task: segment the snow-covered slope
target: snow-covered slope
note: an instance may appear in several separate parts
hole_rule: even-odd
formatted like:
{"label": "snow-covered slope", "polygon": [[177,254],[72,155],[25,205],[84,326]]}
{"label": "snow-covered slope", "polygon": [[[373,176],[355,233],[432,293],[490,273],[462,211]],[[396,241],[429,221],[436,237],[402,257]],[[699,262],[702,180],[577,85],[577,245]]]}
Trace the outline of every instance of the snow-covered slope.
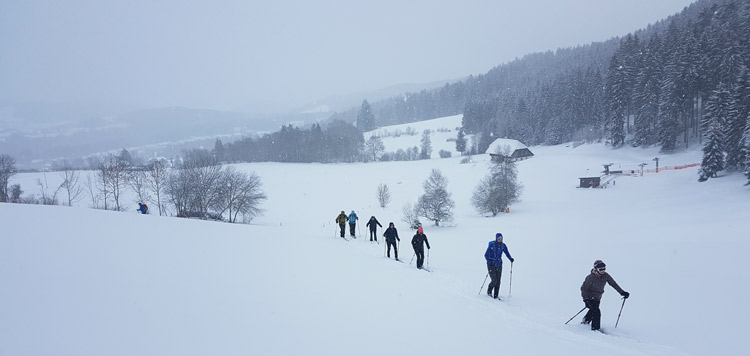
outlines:
{"label": "snow-covered slope", "polygon": [[[460,164],[461,157],[420,161],[343,164],[241,164],[236,167],[259,174],[268,197],[265,214],[249,225],[238,225],[97,210],[75,208],[0,204],[4,232],[0,237],[0,271],[4,285],[0,290],[0,355],[464,355],[731,355],[744,353],[750,343],[744,336],[750,290],[744,283],[750,276],[742,255],[748,247],[748,190],[739,174],[697,183],[697,168],[617,177],[606,189],[579,189],[578,178],[600,172],[602,162],[632,168],[659,155],[661,167],[699,162],[699,150],[665,156],[652,149],[612,149],[598,145],[563,146],[531,148],[536,157],[518,163],[519,179],[524,186],[523,201],[511,207],[510,213],[491,218],[480,216],[470,205],[471,191],[488,170],[488,156],[475,156],[472,163]],[[402,206],[417,199],[432,168],[441,169],[456,203],[454,222],[438,228],[424,222],[431,247],[428,263],[432,273],[417,270],[409,261],[412,255],[409,242],[413,233],[400,219]],[[576,320],[563,324],[583,306],[578,289],[595,259],[603,259],[617,282],[630,293],[617,328],[613,328],[622,302],[616,292],[608,286],[602,302],[602,326],[608,335],[590,332]],[[339,211],[357,210],[362,224],[374,214],[385,227],[392,220],[400,231],[402,263],[384,258],[384,245],[358,239],[347,242],[337,236],[334,220]],[[479,292],[486,273],[483,252],[496,232],[502,232],[514,259],[510,296],[511,267],[505,264],[500,303]],[[377,205],[376,190],[380,183],[389,185],[394,200],[383,210]],[[15,178],[30,192],[38,176],[23,174]],[[408,146],[419,146],[418,134]]]}

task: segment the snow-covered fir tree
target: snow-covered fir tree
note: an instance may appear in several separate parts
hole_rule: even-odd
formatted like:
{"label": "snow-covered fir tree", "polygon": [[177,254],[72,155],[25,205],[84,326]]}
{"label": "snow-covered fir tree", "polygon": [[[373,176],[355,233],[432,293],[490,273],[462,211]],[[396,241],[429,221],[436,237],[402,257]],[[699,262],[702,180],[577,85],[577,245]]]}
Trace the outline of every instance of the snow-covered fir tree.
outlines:
{"label": "snow-covered fir tree", "polygon": [[[495,164],[490,168],[490,173],[484,178],[480,182],[472,194],[472,205],[481,213],[490,213],[494,216],[504,211],[513,203],[519,201],[522,188],[521,184],[517,180],[517,171],[515,163],[510,160],[506,160]],[[509,156],[506,151],[505,156]]]}
{"label": "snow-covered fir tree", "polygon": [[607,131],[607,141],[614,147],[619,147],[625,142],[625,125],[627,109],[627,105],[625,75],[620,59],[615,55],[613,55],[610,64],[607,75],[605,92],[606,100],[606,110],[607,114],[606,118],[605,127]]}
{"label": "snow-covered fir tree", "polygon": [[466,149],[467,142],[463,128],[462,128],[458,130],[456,141],[456,151],[463,153]]}
{"label": "snow-covered fir tree", "polygon": [[362,131],[369,131],[375,129],[375,117],[371,107],[367,100],[364,100],[361,105],[360,110],[357,116],[357,127]]}
{"label": "snow-covered fir tree", "polygon": [[430,159],[432,151],[432,148],[430,136],[430,130],[424,130],[421,140],[421,147],[420,156],[419,154],[420,159]]}
{"label": "snow-covered fir tree", "polygon": [[703,150],[703,158],[699,175],[699,181],[705,181],[710,178],[716,177],[717,173],[725,168],[723,144],[725,142],[723,124],[726,119],[731,112],[732,102],[732,97],[725,85],[721,85],[718,89],[714,91],[706,104],[705,113],[701,123],[701,127],[705,136],[705,140]]}

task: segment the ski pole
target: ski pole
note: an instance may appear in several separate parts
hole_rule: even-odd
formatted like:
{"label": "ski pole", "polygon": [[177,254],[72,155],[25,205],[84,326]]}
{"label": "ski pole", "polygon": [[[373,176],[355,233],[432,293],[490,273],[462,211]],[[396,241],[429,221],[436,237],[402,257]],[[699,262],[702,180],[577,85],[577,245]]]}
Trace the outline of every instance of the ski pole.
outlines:
{"label": "ski pole", "polygon": [[568,320],[565,324],[567,324],[573,319],[577,316],[587,308],[587,306],[585,306],[585,307],[581,309],[581,310]]}
{"label": "ski pole", "polygon": [[512,274],[513,262],[511,262],[510,274],[509,285],[509,292],[508,296],[510,297],[511,296],[512,286]]}
{"label": "ski pole", "polygon": [[482,284],[482,286],[481,286],[478,294],[481,295],[481,293],[483,289],[483,287],[485,284],[489,274],[489,271],[486,275],[486,276]]}
{"label": "ski pole", "polygon": [[410,266],[412,264],[413,260],[416,255],[416,253],[415,251],[410,261]]}
{"label": "ski pole", "polygon": [[384,243],[384,257],[386,257],[387,245],[388,245],[387,240],[385,245]]}
{"label": "ski pole", "polygon": [[623,302],[621,306],[620,312],[619,312],[617,320],[615,327],[616,328],[619,322],[620,317],[623,309],[624,307],[625,302],[627,298],[623,298]]}

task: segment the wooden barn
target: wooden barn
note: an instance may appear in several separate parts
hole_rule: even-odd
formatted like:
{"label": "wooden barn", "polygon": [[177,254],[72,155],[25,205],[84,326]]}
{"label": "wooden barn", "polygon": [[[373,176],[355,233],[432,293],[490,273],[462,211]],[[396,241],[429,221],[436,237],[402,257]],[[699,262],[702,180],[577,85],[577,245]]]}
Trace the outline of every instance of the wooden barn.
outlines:
{"label": "wooden barn", "polygon": [[580,179],[580,183],[579,187],[582,188],[596,188],[600,186],[601,182],[601,178],[599,177],[584,177],[582,178],[578,178]]}
{"label": "wooden barn", "polygon": [[503,162],[507,160],[514,162],[530,158],[535,155],[527,147],[517,140],[509,139],[497,139],[491,143],[485,152],[490,155],[493,162]]}

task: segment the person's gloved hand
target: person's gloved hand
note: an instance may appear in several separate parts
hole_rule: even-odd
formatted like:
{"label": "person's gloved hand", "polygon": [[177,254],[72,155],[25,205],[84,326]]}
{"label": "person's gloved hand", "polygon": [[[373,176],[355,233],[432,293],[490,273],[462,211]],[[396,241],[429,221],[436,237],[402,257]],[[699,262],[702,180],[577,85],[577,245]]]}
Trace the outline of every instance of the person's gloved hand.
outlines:
{"label": "person's gloved hand", "polygon": [[514,258],[510,258],[510,262],[513,263],[514,262]]}
{"label": "person's gloved hand", "polygon": [[629,298],[630,294],[629,292],[624,292],[621,294],[625,299]]}

